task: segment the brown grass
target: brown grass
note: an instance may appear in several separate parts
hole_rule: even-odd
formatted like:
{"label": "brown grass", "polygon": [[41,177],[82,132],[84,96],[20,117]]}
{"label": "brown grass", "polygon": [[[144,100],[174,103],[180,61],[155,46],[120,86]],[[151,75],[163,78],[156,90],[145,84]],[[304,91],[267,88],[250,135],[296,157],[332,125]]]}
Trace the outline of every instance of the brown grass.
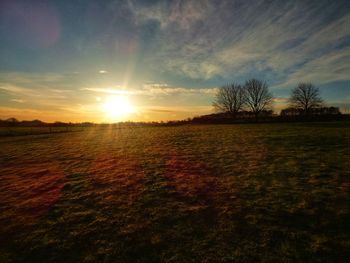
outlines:
{"label": "brown grass", "polygon": [[[58,200],[61,196],[64,185],[65,179],[64,171],[57,162],[55,163],[29,164],[24,164],[5,166],[1,168],[0,185],[0,203],[3,215],[6,215],[6,218],[2,217],[3,222],[10,219],[12,222],[16,222],[19,224],[24,224],[33,223],[37,220],[46,215],[47,213]],[[11,219],[9,218],[9,214],[11,214]]]}
{"label": "brown grass", "polygon": [[341,262],[349,256],[350,203],[350,126],[345,123],[324,124],[282,124],[195,126],[117,129],[89,129],[80,133],[43,135],[0,138],[0,259],[5,262],[39,262],[43,260],[55,262],[276,262]]}
{"label": "brown grass", "polygon": [[[92,164],[92,166],[89,171],[92,182],[99,186],[99,193],[104,192],[105,200],[118,200],[130,205],[138,200],[143,192],[144,184],[144,175],[139,162],[131,157],[123,155],[114,155],[108,152],[105,152],[98,155]],[[119,199],[120,195],[126,198],[124,199]]]}

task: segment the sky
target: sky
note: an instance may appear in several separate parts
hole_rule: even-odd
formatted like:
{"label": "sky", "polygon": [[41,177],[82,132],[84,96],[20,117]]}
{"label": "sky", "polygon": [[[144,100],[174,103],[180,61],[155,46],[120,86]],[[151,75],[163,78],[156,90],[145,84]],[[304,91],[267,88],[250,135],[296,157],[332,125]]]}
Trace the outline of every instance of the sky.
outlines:
{"label": "sky", "polygon": [[[292,88],[301,82],[311,82],[320,89],[321,94],[327,105],[339,106],[343,112],[350,112],[350,0],[297,0],[293,1],[231,0],[188,0],[184,1],[130,0],[91,1],[87,0],[32,1],[0,0],[0,119],[14,117],[27,120],[40,119],[44,121],[101,122],[128,121],[153,121],[183,119],[213,112],[212,101],[217,88],[230,82],[243,83],[250,78],[257,78],[266,81],[275,98],[273,107],[276,112],[287,105],[287,100]],[[122,111],[113,115],[112,111]]]}

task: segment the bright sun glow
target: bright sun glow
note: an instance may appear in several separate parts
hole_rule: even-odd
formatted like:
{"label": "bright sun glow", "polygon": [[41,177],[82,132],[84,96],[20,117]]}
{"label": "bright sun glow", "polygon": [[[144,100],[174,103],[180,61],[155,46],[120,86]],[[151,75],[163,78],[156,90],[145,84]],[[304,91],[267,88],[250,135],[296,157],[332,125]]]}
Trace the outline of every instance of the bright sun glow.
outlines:
{"label": "bright sun glow", "polygon": [[135,109],[133,105],[129,102],[128,97],[124,96],[115,96],[107,98],[107,99],[104,104],[103,107],[104,112],[110,117],[122,117],[134,112],[135,112]]}

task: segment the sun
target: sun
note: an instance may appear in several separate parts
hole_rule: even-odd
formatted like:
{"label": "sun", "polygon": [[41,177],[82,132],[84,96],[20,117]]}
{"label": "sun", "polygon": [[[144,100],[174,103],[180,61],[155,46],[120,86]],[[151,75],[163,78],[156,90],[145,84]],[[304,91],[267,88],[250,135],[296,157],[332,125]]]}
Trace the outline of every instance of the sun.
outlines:
{"label": "sun", "polygon": [[122,117],[134,112],[135,112],[135,108],[134,107],[129,101],[129,100],[127,96],[111,96],[113,97],[108,97],[103,105],[103,109],[106,114],[110,117]]}

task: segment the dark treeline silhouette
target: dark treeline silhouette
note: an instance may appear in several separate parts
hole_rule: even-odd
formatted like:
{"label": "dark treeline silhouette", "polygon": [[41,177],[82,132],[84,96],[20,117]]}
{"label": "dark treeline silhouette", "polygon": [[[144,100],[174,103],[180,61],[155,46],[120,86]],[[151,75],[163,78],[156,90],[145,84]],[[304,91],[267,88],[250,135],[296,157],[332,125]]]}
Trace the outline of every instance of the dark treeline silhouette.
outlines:
{"label": "dark treeline silhouette", "polygon": [[47,123],[39,120],[25,121],[27,120],[20,121],[15,118],[9,118],[5,120],[0,120],[0,127],[61,127],[76,126],[80,126],[83,124],[73,123],[57,122],[51,123]]}
{"label": "dark treeline silhouette", "polygon": [[[313,108],[308,110],[308,114],[312,116],[323,115],[337,115],[341,114],[341,113],[338,107],[332,107],[323,107]],[[296,108],[291,107],[289,108],[283,109],[280,114],[282,116],[301,116],[305,115],[305,114],[304,110]]]}
{"label": "dark treeline silhouette", "polygon": [[[96,128],[107,129],[111,128],[115,129],[122,128],[153,127],[157,127],[178,126],[188,124],[222,124],[245,123],[256,123],[256,117],[254,113],[250,111],[241,111],[236,114],[234,119],[230,113],[217,113],[199,116],[182,120],[178,120],[162,122],[135,122],[105,123],[99,124],[90,122],[78,123],[62,123],[64,122],[47,123],[40,121],[19,121],[15,122],[6,120],[0,120],[0,127],[16,128],[17,127],[26,127],[30,128],[37,127],[47,127],[47,133],[77,131],[81,131],[85,128]],[[323,107],[312,110],[310,115],[304,116],[301,111],[293,108],[289,108],[282,110],[280,115],[274,114],[272,110],[266,110],[260,111],[258,121],[262,123],[275,122],[315,121],[349,120],[350,120],[350,114],[341,114],[338,107]],[[65,129],[55,130],[55,128],[63,128]],[[32,133],[27,130],[28,135]]]}
{"label": "dark treeline silhouette", "polygon": [[95,123],[91,122],[73,123],[57,122],[49,123],[38,120],[28,121],[20,121],[15,118],[10,118],[3,120],[0,119],[0,127],[46,127],[51,128],[60,127],[64,127],[68,128],[67,131],[69,131],[69,128],[81,127],[82,128],[86,127],[109,128],[139,127],[150,126],[172,126],[186,124],[190,123],[193,120],[189,118],[185,120],[168,121],[164,122],[165,121],[157,122],[156,121],[150,122],[134,122],[130,121],[114,123]]}
{"label": "dark treeline silhouette", "polygon": [[257,121],[269,121],[320,120],[337,119],[341,113],[338,107],[328,107],[324,106],[323,101],[320,95],[319,89],[310,83],[299,83],[292,91],[289,99],[288,108],[282,110],[280,115],[274,114],[271,108],[273,101],[273,96],[269,90],[266,82],[255,79],[250,79],[243,85],[234,83],[220,87],[216,93],[213,105],[218,113],[197,117],[192,120],[197,123],[207,123],[211,122],[216,123],[246,122]]}
{"label": "dark treeline silhouette", "polygon": [[273,97],[268,88],[267,83],[256,79],[251,79],[246,81],[244,85],[234,83],[220,87],[217,92],[213,104],[214,108],[220,113],[226,113],[233,118],[240,118],[240,119],[244,116],[251,117],[252,114],[257,121],[260,114],[264,111],[268,110],[272,103]]}
{"label": "dark treeline silhouette", "polygon": [[47,123],[39,120],[27,121],[19,121],[14,118],[10,118],[5,120],[0,120],[0,137],[13,136],[37,135],[48,134],[60,133],[75,132],[81,132],[87,129],[105,130],[131,128],[150,127],[173,126],[177,126],[191,123],[191,119],[175,121],[161,122],[130,122],[132,121],[113,123],[94,123],[90,122],[74,123],[57,122],[51,123]]}
{"label": "dark treeline silhouette", "polygon": [[[289,122],[322,121],[328,121],[345,120],[350,121],[350,114],[342,114],[340,113],[338,108],[335,108],[335,111],[331,111],[332,113],[328,114],[323,113],[308,115],[309,116],[301,115],[297,115],[275,114],[270,110],[262,111],[259,116],[258,121],[260,123],[285,122]],[[195,117],[191,121],[191,123],[198,124],[223,124],[246,123],[256,123],[257,121],[253,113],[248,111],[243,111],[238,113],[236,118],[232,118],[232,116],[226,113],[217,113]],[[324,109],[330,109],[335,107],[325,107]],[[339,113],[333,113],[335,112],[339,112]]]}

